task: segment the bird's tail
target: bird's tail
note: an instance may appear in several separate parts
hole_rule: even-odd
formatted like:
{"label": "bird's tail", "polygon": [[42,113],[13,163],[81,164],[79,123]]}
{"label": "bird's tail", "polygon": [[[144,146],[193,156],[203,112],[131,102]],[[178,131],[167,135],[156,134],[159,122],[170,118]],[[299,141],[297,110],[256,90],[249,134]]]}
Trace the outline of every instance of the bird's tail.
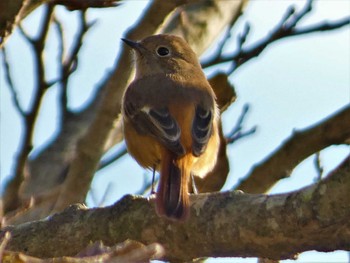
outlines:
{"label": "bird's tail", "polygon": [[191,170],[191,160],[192,156],[186,155],[177,159],[170,151],[165,151],[162,159],[160,173],[160,178],[157,195],[156,196],[156,208],[157,212],[160,216],[164,216],[172,220],[183,221],[187,219],[189,215],[190,206],[188,192],[188,186]]}

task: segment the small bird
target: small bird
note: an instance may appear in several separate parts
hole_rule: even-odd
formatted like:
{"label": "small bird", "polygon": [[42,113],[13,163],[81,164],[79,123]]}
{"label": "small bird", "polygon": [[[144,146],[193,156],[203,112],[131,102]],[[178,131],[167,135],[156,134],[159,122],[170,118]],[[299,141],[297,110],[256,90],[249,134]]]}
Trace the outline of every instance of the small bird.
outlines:
{"label": "small bird", "polygon": [[123,98],[122,109],[124,136],[128,151],[142,167],[159,171],[160,176],[156,198],[156,210],[159,215],[175,221],[184,221],[188,218],[190,208],[188,192],[192,176],[204,177],[215,166],[220,141],[218,131],[218,124],[219,112],[215,100],[215,95],[203,72],[196,54],[184,40],[178,36],[161,34],[150,36],[140,41],[136,42],[126,39],[121,39],[134,50],[136,71],[135,78],[125,91]]}

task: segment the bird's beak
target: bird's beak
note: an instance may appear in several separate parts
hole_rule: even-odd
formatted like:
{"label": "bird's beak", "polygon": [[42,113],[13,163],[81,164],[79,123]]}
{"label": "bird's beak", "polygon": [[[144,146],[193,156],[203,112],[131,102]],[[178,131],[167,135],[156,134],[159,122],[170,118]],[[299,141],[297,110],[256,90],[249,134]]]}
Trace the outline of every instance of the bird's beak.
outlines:
{"label": "bird's beak", "polygon": [[138,51],[140,51],[140,50],[142,47],[142,45],[137,42],[132,41],[124,38],[120,39],[129,46],[134,49]]}

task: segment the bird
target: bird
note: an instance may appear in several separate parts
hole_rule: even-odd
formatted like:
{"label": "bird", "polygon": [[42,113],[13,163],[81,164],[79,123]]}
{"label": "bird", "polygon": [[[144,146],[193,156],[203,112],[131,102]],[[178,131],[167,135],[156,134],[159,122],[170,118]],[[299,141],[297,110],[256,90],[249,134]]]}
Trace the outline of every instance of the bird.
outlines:
{"label": "bird", "polygon": [[159,172],[160,176],[155,201],[156,211],[158,215],[173,221],[184,222],[189,218],[190,212],[189,190],[194,176],[202,178],[212,170],[216,162],[220,142],[218,130],[219,113],[214,92],[206,78],[196,54],[185,40],[178,36],[168,34],[150,35],[139,41],[133,41],[125,38],[121,38],[134,52],[135,77],[125,90],[122,101],[122,120],[124,137],[129,154],[136,160],[141,167]]}

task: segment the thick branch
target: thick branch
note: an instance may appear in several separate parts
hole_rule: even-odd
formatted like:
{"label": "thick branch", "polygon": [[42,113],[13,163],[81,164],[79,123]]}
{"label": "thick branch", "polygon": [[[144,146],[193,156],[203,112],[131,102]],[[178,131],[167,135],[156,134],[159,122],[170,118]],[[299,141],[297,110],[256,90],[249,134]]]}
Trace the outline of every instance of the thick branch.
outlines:
{"label": "thick branch", "polygon": [[0,49],[6,41],[7,39],[12,33],[16,25],[22,18],[24,16],[23,11],[26,7],[27,6],[29,1],[27,0],[2,0],[4,1],[0,1]]}
{"label": "thick branch", "polygon": [[89,8],[101,8],[114,7],[119,5],[117,2],[121,1],[119,0],[52,0],[52,3],[59,5],[63,5],[67,7],[70,10],[85,10]]}
{"label": "thick branch", "polygon": [[49,257],[75,254],[90,242],[101,240],[107,245],[112,245],[128,239],[137,240],[146,244],[157,242],[163,245],[166,251],[166,259],[184,261],[200,257],[222,257],[226,256],[257,257],[276,259],[294,258],[297,253],[310,250],[329,251],[350,249],[350,204],[349,200],[350,178],[350,156],[325,179],[316,184],[291,193],[267,196],[230,192],[195,195],[191,197],[191,217],[187,223],[173,223],[158,217],[155,213],[153,199],[129,196],[112,206],[104,208],[88,209],[80,205],[72,206],[61,213],[54,215],[47,219],[16,226],[11,226],[2,230],[2,235],[7,231],[11,232],[12,239],[6,248],[15,251],[24,251],[30,255],[41,257]]}
{"label": "thick branch", "polygon": [[344,143],[350,136],[350,104],[338,112],[319,123],[309,128],[302,131],[295,131],[292,136],[288,139],[273,153],[259,164],[255,166],[246,178],[239,183],[240,184],[234,188],[250,193],[262,193],[267,191],[279,180],[289,176],[295,167],[309,156],[329,146]]}

